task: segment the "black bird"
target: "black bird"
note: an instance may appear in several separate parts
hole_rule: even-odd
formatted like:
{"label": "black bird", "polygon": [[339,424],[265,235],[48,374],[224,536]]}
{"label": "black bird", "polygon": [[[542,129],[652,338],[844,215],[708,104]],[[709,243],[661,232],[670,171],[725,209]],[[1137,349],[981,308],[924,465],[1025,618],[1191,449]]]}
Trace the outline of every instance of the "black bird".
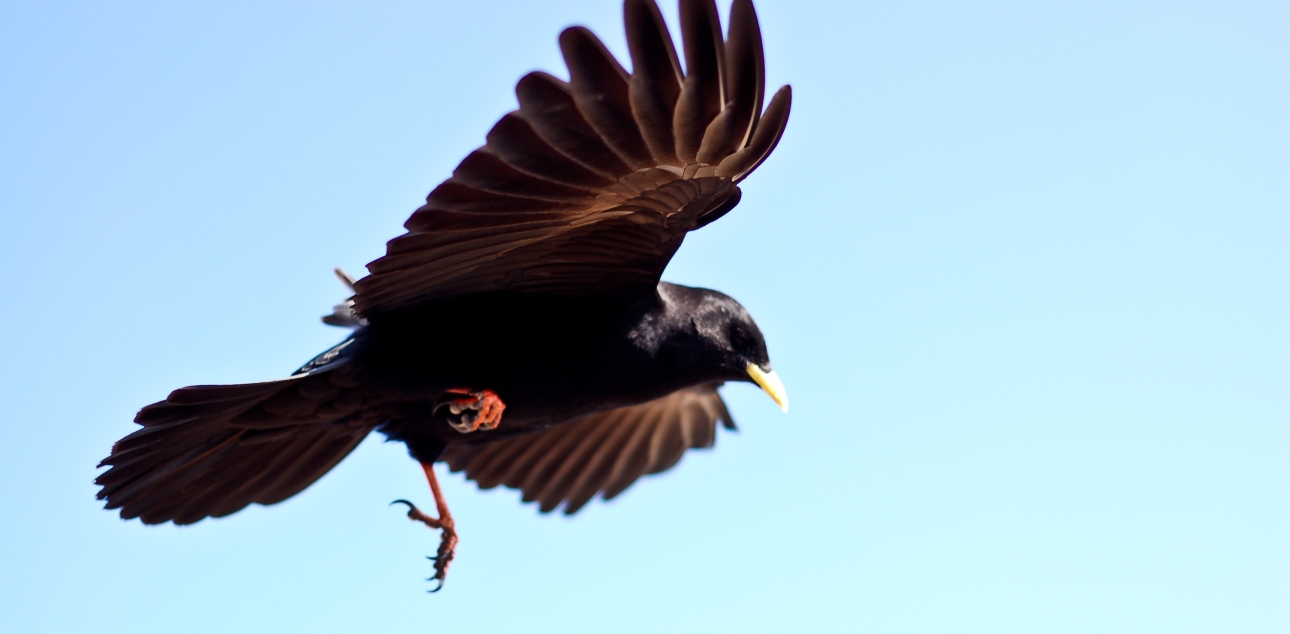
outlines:
{"label": "black bird", "polygon": [[181,388],[137,413],[140,429],[120,440],[102,463],[99,498],[126,519],[187,524],[236,512],[252,503],[277,504],[306,488],[344,458],[373,429],[404,443],[423,468],[436,502],[438,518],[427,516],[409,502],[409,517],[443,531],[433,579],[442,584],[458,538],[432,467],[439,460],[486,488],[503,485],[521,489],[525,500],[573,514],[598,493],[611,499],[642,475],[668,469],[690,448],[712,446],[717,423],[734,426],[716,387],[727,381],[755,381],[786,411],[786,392],[771,367],[763,336],[744,307],[723,293],[660,282],[660,276],[687,233],[722,217],[740,201],[739,183],[771,153],[786,127],[791,97],[788,85],[778,90],[763,113],[764,69],[760,29],[750,0],[734,0],[726,39],[713,0],[680,0],[684,70],[654,0],[625,0],[625,22],[633,72],[628,74],[590,30],[573,26],[558,38],[570,75],[568,83],[540,71],[525,75],[516,86],[519,109],[504,116],[447,180],[434,189],[364,278],[355,281],[339,272],[354,294],[323,321],[353,328],[351,336],[281,381]]}

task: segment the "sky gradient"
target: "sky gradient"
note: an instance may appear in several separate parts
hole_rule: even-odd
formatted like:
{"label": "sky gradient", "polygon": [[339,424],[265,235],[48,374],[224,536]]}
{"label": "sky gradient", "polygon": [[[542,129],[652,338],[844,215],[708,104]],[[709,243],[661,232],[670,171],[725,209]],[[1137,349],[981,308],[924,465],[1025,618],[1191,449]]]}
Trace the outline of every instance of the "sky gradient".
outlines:
{"label": "sky gradient", "polygon": [[[456,475],[444,482],[462,542],[444,591],[425,595],[437,536],[386,505],[398,497],[429,504],[424,478],[403,448],[374,436],[322,480],[291,501],[181,528],[124,522],[95,500],[94,469],[140,408],[182,385],[280,378],[345,335],[317,320],[345,295],[330,267],[361,273],[420,202],[514,105],[513,82],[534,68],[566,76],[555,40],[562,27],[584,23],[625,59],[620,4],[614,0],[482,2],[304,3],[5,2],[0,8],[0,269],[6,273],[0,363],[4,440],[0,445],[0,629],[7,632],[708,631],[1020,632],[1286,632],[1290,626],[1290,6],[1283,2],[759,2],[770,89],[793,84],[793,113],[781,145],[747,182],[739,209],[689,237],[663,279],[722,290],[742,302],[758,321],[794,405],[787,417],[750,384],[724,390],[740,429],[609,503],[594,502],[575,518],[540,516],[511,490],[479,491]],[[675,5],[661,5],[675,31]]]}

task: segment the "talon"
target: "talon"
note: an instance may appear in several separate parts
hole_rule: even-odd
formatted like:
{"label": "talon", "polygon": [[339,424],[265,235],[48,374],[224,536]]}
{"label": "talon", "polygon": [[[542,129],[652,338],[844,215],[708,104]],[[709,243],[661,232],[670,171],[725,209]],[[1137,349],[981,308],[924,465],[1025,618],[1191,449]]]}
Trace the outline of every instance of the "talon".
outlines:
{"label": "talon", "polygon": [[448,422],[459,433],[470,433],[481,429],[486,431],[496,429],[500,423],[506,405],[497,393],[491,390],[474,391],[464,388],[451,388],[444,390],[443,395],[460,395],[462,398],[450,398],[436,404],[432,409],[432,415],[447,406],[451,415],[461,417],[454,420],[450,418]]}
{"label": "talon", "polygon": [[[438,579],[438,584],[436,588],[427,591],[427,593],[436,593],[442,589],[444,584],[443,579]],[[430,578],[426,581],[434,580],[436,578]]]}
{"label": "talon", "polygon": [[435,500],[439,518],[430,517],[418,509],[409,501],[402,499],[394,501],[391,505],[402,503],[409,507],[408,516],[412,520],[421,522],[430,527],[441,531],[439,548],[436,556],[426,556],[433,563],[434,575],[426,580],[439,582],[437,587],[427,592],[437,592],[443,587],[449,565],[453,560],[458,539],[454,522],[444,499],[431,463],[421,463]]}
{"label": "talon", "polygon": [[437,527],[437,521],[427,516],[411,502],[403,499],[399,499],[390,503],[390,507],[396,504],[404,504],[408,506],[407,517],[416,521],[421,521],[432,527]]}

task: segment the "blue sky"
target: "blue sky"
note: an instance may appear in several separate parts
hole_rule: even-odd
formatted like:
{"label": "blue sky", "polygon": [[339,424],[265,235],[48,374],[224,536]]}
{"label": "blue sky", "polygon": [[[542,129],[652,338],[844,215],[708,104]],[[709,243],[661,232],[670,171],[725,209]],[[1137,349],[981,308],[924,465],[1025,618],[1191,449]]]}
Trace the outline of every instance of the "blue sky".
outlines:
{"label": "blue sky", "polygon": [[725,390],[741,430],[609,503],[594,503],[574,519],[540,516],[509,490],[481,492],[454,476],[444,483],[463,538],[445,591],[425,596],[435,536],[385,505],[397,497],[429,502],[421,472],[400,447],[371,438],[334,471],[294,500],[183,528],[124,522],[94,501],[96,465],[141,407],[181,385],[281,377],[344,335],[317,320],[345,295],[330,267],[360,272],[425,196],[510,108],[514,81],[533,68],[564,74],[555,39],[565,25],[588,24],[619,54],[626,50],[615,0],[541,2],[264,3],[8,2],[0,5],[0,266],[5,273],[0,374],[5,440],[0,446],[0,629],[11,632],[446,631],[1285,632],[1290,625],[1290,10],[1284,2],[759,2],[770,85],[794,85],[793,117],[779,149],[747,183],[739,209],[689,238],[664,279],[719,289],[744,302],[762,327],[794,405],[787,417],[751,385]]}

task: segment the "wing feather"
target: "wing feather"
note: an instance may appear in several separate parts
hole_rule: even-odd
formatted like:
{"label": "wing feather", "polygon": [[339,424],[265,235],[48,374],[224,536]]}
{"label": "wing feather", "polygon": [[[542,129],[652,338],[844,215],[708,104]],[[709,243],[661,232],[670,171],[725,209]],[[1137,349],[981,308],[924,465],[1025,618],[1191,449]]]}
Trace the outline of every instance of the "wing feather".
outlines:
{"label": "wing feather", "polygon": [[604,142],[586,120],[578,108],[568,84],[546,73],[534,71],[521,79],[516,88],[520,116],[529,122],[535,132],[552,147],[589,169],[605,176],[612,181],[631,171],[630,167]]}
{"label": "wing feather", "polygon": [[653,0],[626,0],[624,18],[633,70],[629,74],[590,30],[574,26],[560,35],[560,47],[570,74],[568,83],[544,72],[529,72],[515,86],[519,109],[502,117],[487,135],[487,144],[468,155],[449,178],[431,191],[425,204],[405,222],[407,233],[390,241],[386,255],[367,265],[370,274],[356,282],[352,310],[363,320],[416,304],[471,293],[502,291],[557,294],[583,293],[656,283],[686,234],[718,218],[739,202],[737,185],[773,150],[787,121],[790,92],[780,90],[762,115],[765,74],[761,34],[750,0],[736,0],[732,8],[729,38],[724,40],[714,0],[681,0],[680,22],[685,64],[684,74],[665,22]]}
{"label": "wing feather", "polygon": [[597,134],[631,169],[648,169],[656,164],[643,139],[632,115],[627,73],[597,37],[585,27],[574,27],[564,31],[560,37],[560,43],[570,74],[569,86],[577,108]]}
{"label": "wing feather", "polygon": [[717,423],[734,428],[728,411],[713,384],[679,391],[644,404],[597,413],[540,432],[483,443],[450,446],[442,456],[453,472],[463,471],[483,489],[502,485],[521,490],[524,502],[538,502],[540,512],[550,512],[563,505],[565,514],[575,513],[598,494],[610,500],[643,475],[662,472],[677,464],[687,449],[712,447]]}
{"label": "wing feather", "polygon": [[750,0],[735,0],[732,6],[729,38],[726,44],[726,65],[725,85],[728,90],[722,110],[707,127],[697,158],[700,163],[716,163],[744,146],[760,113],[764,87],[764,63],[761,36],[757,19]]}
{"label": "wing feather", "polygon": [[656,4],[648,0],[627,0],[623,10],[633,70],[629,83],[629,94],[633,116],[657,164],[679,167],[685,166],[677,156],[675,137],[673,131],[673,115],[684,78],[670,34]]}

